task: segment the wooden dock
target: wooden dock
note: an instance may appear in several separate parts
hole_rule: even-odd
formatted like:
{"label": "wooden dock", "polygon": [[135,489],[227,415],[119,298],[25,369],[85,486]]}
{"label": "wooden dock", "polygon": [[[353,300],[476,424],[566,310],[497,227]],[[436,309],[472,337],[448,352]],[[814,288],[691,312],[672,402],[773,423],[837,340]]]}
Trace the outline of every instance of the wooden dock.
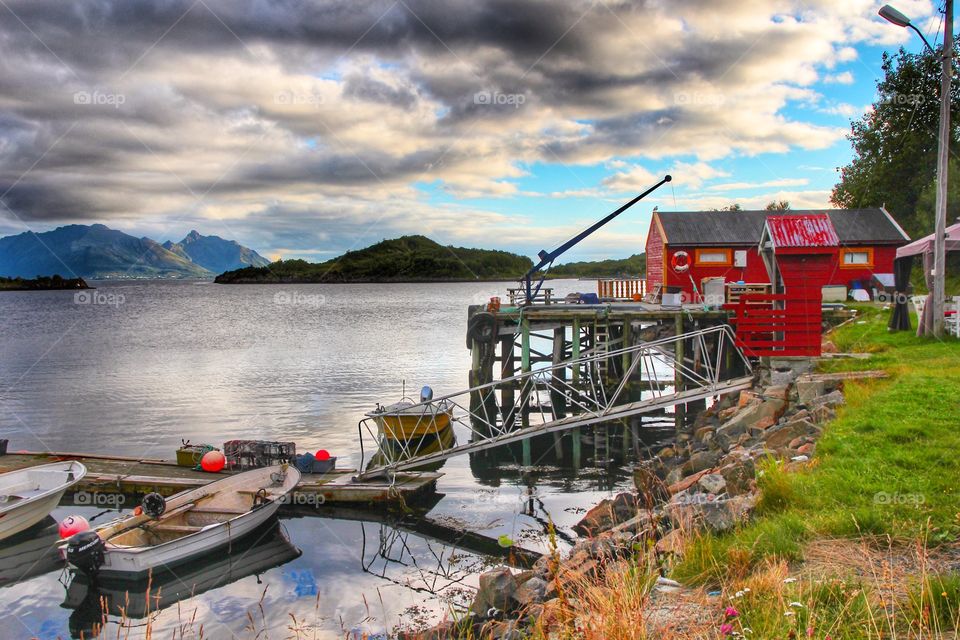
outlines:
{"label": "wooden dock", "polygon": [[[732,311],[698,304],[671,306],[640,301],[604,300],[599,304],[575,304],[564,302],[541,303],[524,306],[473,305],[468,308],[466,343],[471,352],[470,387],[479,387],[537,369],[590,356],[618,355],[602,359],[593,381],[608,390],[623,383],[639,397],[650,385],[649,372],[639,372],[624,381],[624,373],[630,369],[630,358],[624,350],[659,338],[692,334],[701,329],[730,324]],[[691,340],[680,340],[668,350],[675,364],[672,384],[676,390],[683,391],[688,383],[677,363],[698,370],[703,367],[705,348]],[[490,403],[486,414],[510,417],[520,389],[510,382],[496,385],[496,398],[472,398],[471,409]],[[610,425],[598,425],[587,436],[593,443],[594,459],[607,459],[610,451]],[[686,405],[678,404],[668,416],[678,433],[688,423],[687,415],[695,415],[705,405],[701,399]],[[557,371],[573,389],[586,384],[586,372],[576,367],[567,372]],[[822,313],[825,324],[836,324],[850,317],[852,312],[844,309],[827,309]],[[569,435],[574,467],[580,467],[581,437],[579,426]],[[623,431],[624,451],[628,442],[636,439],[635,426],[625,422],[612,428]],[[734,354],[726,350],[726,361],[721,365],[729,375],[737,375]],[[549,402],[575,414],[577,409],[558,394]],[[533,460],[529,440],[524,440],[522,458],[525,465]],[[564,435],[553,434],[557,451],[564,449]],[[716,352],[718,344],[706,344],[706,353]],[[525,421],[527,416],[521,415],[517,422]]]}
{"label": "wooden dock", "polygon": [[[117,496],[138,497],[153,491],[165,496],[199,487],[222,477],[231,472],[210,473],[176,465],[174,461],[76,453],[21,452],[0,456],[0,473],[66,460],[77,460],[87,467],[88,473],[84,479],[72,488],[64,498],[76,505],[112,507],[123,505],[132,506],[137,503],[132,500],[118,500]],[[356,507],[375,506],[379,509],[392,506],[401,507],[421,500],[435,492],[437,479],[441,477],[442,473],[412,472],[398,474],[393,484],[386,481],[371,481],[357,482],[353,480],[356,469],[338,469],[325,474],[304,474],[290,500],[292,507],[321,509],[328,507],[350,505]]]}

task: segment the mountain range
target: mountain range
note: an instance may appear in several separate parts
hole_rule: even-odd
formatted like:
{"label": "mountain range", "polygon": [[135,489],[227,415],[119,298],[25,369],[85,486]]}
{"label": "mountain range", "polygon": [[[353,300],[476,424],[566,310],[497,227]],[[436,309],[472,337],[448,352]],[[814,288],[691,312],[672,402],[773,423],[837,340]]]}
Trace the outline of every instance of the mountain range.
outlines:
{"label": "mountain range", "polygon": [[28,232],[0,238],[0,276],[29,278],[59,274],[65,277],[80,277],[92,279],[131,278],[208,278],[225,271],[251,266],[258,267],[268,265],[269,261],[253,250],[217,236],[204,236],[193,230],[182,241],[159,243],[147,237],[138,238],[101,224],[85,225],[74,224],[41,233]]}

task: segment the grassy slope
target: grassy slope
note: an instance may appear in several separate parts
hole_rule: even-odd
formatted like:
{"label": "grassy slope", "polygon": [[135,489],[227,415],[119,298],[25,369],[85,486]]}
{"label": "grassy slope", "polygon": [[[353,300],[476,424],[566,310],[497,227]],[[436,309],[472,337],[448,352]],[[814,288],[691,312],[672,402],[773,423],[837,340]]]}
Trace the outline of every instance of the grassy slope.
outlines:
{"label": "grassy slope", "polygon": [[[837,330],[832,338],[842,351],[869,351],[875,355],[868,360],[835,360],[824,370],[883,369],[891,373],[891,380],[846,384],[847,405],[827,428],[818,446],[813,468],[809,472],[792,474],[772,473],[760,483],[768,495],[761,503],[760,518],[735,534],[719,537],[706,537],[695,543],[685,562],[677,567],[676,576],[689,580],[715,580],[731,558],[748,556],[752,566],[771,556],[799,560],[802,542],[818,537],[887,534],[897,537],[919,538],[929,518],[933,542],[957,539],[960,499],[960,342],[916,338],[912,332],[889,333],[886,328],[888,313],[866,307],[862,320]],[[880,493],[899,496],[892,504],[878,504],[876,496]]]}

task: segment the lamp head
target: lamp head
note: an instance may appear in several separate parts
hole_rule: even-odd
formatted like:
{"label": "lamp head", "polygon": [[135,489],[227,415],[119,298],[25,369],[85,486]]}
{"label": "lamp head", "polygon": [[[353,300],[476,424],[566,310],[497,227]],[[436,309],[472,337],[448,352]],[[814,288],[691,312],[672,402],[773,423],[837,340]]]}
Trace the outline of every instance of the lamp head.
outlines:
{"label": "lamp head", "polygon": [[884,5],[878,12],[879,15],[891,23],[901,27],[908,27],[911,23],[910,19],[902,13],[890,5]]}

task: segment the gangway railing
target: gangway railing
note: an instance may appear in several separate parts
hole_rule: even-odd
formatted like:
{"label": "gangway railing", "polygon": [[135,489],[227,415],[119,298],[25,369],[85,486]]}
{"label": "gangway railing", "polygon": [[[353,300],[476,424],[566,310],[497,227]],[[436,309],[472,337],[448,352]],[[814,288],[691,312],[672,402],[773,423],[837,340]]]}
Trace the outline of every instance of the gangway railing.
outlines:
{"label": "gangway railing", "polygon": [[[551,365],[403,407],[410,432],[418,435],[408,439],[386,438],[385,422],[398,416],[391,407],[374,412],[360,422],[361,438],[376,441],[377,453],[369,466],[355,477],[360,480],[386,476],[440,462],[452,457],[494,448],[536,436],[605,423],[749,388],[753,384],[752,366],[736,344],[735,334],[728,325],[718,325],[619,349],[595,353]],[[440,415],[471,430],[471,441],[460,444],[441,437],[430,428]],[[605,364],[619,360],[623,369],[611,385]],[[639,399],[630,399],[632,381],[644,383]]]}

